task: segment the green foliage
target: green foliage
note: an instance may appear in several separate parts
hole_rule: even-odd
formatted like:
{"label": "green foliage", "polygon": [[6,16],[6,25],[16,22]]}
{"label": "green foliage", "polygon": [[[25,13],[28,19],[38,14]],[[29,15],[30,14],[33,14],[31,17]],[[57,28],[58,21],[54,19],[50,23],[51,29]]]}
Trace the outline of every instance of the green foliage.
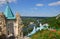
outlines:
{"label": "green foliage", "polygon": [[[59,27],[60,27],[60,18],[58,19],[55,18],[57,17],[47,17],[45,18],[41,19],[43,18],[39,19],[38,19],[40,23],[41,21],[42,24],[47,23],[49,24],[49,27],[56,27],[54,28]],[[34,22],[38,27],[39,25],[39,23],[38,24],[37,19],[33,18],[25,18],[27,19],[23,19],[23,24],[26,26],[28,26],[30,22]]]}
{"label": "green foliage", "polygon": [[[42,24],[47,23],[50,25],[48,26],[57,30],[60,29],[60,18],[58,19],[55,18],[57,17],[48,17],[44,18],[40,18],[38,19],[40,23],[41,21]],[[33,18],[25,18],[27,19],[23,19],[24,28],[25,27],[27,27],[28,26],[30,22],[33,22],[37,25],[35,26],[39,26],[39,22],[38,24],[37,19]],[[28,30],[30,33],[32,29],[28,29]],[[23,32],[27,34],[28,32],[27,31]]]}
{"label": "green foliage", "polygon": [[31,35],[31,39],[60,39],[60,31],[53,31],[45,30],[41,30],[43,31],[38,31],[37,33],[32,36]]}
{"label": "green foliage", "polygon": [[37,24],[36,20],[33,18],[26,18],[28,19],[23,19],[23,24],[26,26],[28,26],[30,22],[35,22],[33,23]]}

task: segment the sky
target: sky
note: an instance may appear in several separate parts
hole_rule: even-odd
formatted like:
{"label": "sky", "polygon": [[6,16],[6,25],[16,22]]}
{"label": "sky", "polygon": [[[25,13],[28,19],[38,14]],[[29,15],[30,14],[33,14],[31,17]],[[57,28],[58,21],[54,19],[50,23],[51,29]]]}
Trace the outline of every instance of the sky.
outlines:
{"label": "sky", "polygon": [[[32,16],[45,17],[58,16],[56,15],[60,14],[60,0],[8,0],[10,7],[13,13],[16,14],[16,12],[20,12],[18,13],[22,16]],[[0,13],[1,11],[4,12],[5,11],[6,5],[6,1],[4,0],[0,0]]]}

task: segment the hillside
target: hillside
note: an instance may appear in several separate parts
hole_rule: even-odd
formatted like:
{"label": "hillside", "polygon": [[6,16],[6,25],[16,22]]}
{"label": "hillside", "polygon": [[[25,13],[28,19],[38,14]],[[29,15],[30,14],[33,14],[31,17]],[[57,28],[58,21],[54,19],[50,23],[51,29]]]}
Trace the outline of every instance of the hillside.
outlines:
{"label": "hillside", "polygon": [[[55,18],[57,17],[22,17],[22,19],[24,26],[23,28],[25,28],[24,31],[25,29],[24,34],[25,34],[29,33],[26,31],[32,32],[30,31],[33,29],[29,28],[28,27],[28,26],[30,22],[34,22],[36,25],[37,28],[39,26],[39,22],[38,24],[37,19],[40,23],[45,24],[43,23],[48,23],[49,24],[49,28],[53,28],[57,30],[59,30],[60,28],[60,18],[58,19]],[[29,29],[27,31],[27,28]]]}
{"label": "hillside", "polygon": [[52,30],[54,31],[50,30],[52,31],[46,30],[41,30],[43,31],[39,31],[32,36],[31,35],[31,39],[60,39],[60,31]]}

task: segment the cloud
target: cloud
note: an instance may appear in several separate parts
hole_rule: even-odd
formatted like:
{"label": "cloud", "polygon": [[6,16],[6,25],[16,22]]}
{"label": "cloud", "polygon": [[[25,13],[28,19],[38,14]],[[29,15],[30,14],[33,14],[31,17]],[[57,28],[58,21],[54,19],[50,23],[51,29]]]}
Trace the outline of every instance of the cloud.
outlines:
{"label": "cloud", "polygon": [[36,6],[44,6],[44,4],[36,4]]}
{"label": "cloud", "polygon": [[[6,2],[6,0],[0,0],[0,5],[7,3]],[[8,0],[9,3],[14,2],[16,2],[16,0]]]}
{"label": "cloud", "polygon": [[56,1],[58,2],[54,2],[47,5],[49,6],[55,6],[60,5],[60,1]]}

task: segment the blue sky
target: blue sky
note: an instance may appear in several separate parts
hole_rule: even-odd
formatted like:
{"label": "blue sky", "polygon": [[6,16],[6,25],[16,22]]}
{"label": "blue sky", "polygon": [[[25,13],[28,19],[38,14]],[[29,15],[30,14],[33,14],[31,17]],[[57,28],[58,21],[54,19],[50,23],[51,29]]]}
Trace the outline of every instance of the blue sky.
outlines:
{"label": "blue sky", "polygon": [[[14,1],[10,0],[9,0],[9,4],[14,14],[16,13],[14,12],[19,12],[21,16],[55,16],[59,14],[60,14],[60,0],[12,0]],[[0,11],[3,11],[4,13],[4,11],[6,7],[6,6],[5,2],[3,2],[4,0],[3,1],[1,0],[0,1],[2,1],[3,3],[0,3]]]}

